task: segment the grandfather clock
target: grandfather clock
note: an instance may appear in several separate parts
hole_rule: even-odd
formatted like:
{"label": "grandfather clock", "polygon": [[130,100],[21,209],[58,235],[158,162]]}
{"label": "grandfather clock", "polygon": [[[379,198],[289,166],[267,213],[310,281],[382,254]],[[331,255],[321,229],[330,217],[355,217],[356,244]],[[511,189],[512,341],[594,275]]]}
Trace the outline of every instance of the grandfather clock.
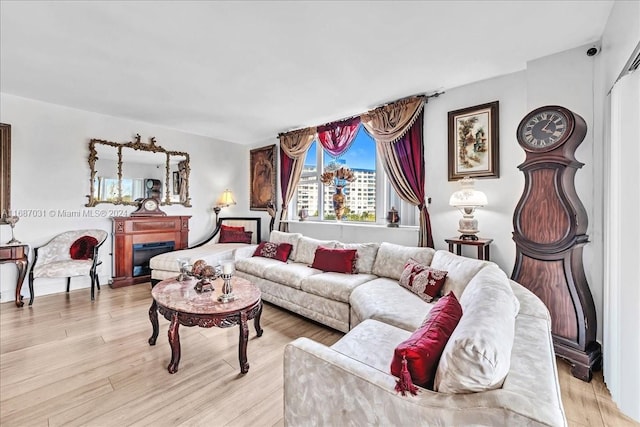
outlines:
{"label": "grandfather clock", "polygon": [[551,314],[553,339],[556,354],[572,364],[572,375],[585,381],[591,381],[593,371],[601,368],[601,347],[596,341],[597,322],[594,303],[584,272],[582,257],[583,246],[589,241],[586,233],[588,221],[586,211],[575,190],[574,178],[577,170],[584,165],[575,159],[575,151],[586,135],[587,127],[583,118],[561,106],[545,106],[529,112],[518,125],[517,140],[526,153],[526,160],[518,167],[525,175],[525,188],[515,210],[513,220],[514,229],[513,236],[516,246],[516,258],[512,278],[533,292],[545,303]]}

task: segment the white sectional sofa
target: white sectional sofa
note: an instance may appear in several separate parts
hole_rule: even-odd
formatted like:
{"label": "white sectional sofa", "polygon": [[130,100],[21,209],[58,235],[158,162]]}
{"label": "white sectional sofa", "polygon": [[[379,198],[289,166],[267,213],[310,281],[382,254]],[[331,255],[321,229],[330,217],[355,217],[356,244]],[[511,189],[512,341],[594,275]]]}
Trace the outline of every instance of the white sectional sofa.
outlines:
{"label": "white sectional sofa", "polygon": [[[270,242],[293,244],[288,262],[253,256],[256,246],[235,249],[236,274],[253,282],[262,290],[262,299],[346,333],[344,337],[330,348],[306,338],[299,338],[286,346],[284,360],[284,419],[287,426],[328,425],[450,425],[565,426],[566,422],[561,400],[548,310],[537,297],[520,285],[510,280],[496,264],[458,256],[445,251],[383,243],[350,244],[312,239],[299,234],[274,231],[270,236]],[[434,390],[419,387],[418,396],[402,396],[393,389],[397,378],[390,374],[390,364],[396,347],[420,326],[433,306],[397,283],[409,257],[448,273],[442,293],[453,292],[461,302],[463,314],[439,361]],[[357,274],[325,272],[310,267],[316,248],[320,247],[358,249]]]}

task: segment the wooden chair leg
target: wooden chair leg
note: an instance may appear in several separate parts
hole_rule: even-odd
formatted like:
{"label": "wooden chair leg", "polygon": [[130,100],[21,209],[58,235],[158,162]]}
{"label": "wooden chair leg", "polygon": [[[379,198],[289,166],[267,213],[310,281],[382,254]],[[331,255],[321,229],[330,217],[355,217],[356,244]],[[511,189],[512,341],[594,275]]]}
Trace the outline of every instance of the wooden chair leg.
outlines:
{"label": "wooden chair leg", "polygon": [[67,283],[66,292],[68,293],[70,290],[70,281],[71,277],[67,277]]}
{"label": "wooden chair leg", "polygon": [[100,286],[99,277],[97,273],[98,272],[94,273],[95,278],[95,282],[98,290],[100,290]]}
{"label": "wooden chair leg", "polygon": [[30,306],[33,304],[34,300],[34,285],[33,287],[34,278],[32,273],[30,273],[29,278],[29,282],[30,300],[29,304]]}
{"label": "wooden chair leg", "polygon": [[94,301],[95,297],[95,276],[92,271],[90,274],[91,280],[91,301]]}

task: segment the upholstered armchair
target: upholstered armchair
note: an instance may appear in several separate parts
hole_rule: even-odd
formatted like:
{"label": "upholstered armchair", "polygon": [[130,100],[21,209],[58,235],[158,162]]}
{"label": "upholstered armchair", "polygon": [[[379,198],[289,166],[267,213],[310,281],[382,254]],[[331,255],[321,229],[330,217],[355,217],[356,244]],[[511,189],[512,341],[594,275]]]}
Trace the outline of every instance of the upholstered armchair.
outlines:
{"label": "upholstered armchair", "polygon": [[34,249],[34,259],[29,274],[30,306],[34,300],[34,279],[39,278],[67,278],[67,292],[69,292],[71,277],[88,275],[91,280],[91,300],[94,300],[95,286],[100,290],[98,275],[98,269],[101,264],[98,255],[98,250],[107,238],[108,233],[102,230],[94,229],[78,230],[63,232],[44,245]]}

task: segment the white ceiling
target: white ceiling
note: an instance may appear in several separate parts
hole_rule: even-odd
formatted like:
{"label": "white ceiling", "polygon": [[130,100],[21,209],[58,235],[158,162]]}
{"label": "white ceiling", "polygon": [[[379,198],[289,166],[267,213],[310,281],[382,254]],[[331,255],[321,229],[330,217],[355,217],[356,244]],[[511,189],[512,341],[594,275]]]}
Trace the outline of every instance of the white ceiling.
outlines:
{"label": "white ceiling", "polygon": [[151,123],[241,144],[257,144],[289,129],[319,124],[366,111],[380,104],[409,95],[447,89],[524,69],[527,61],[599,40],[614,1],[553,1],[177,1],[0,1],[0,88],[2,92],[76,108]]}

